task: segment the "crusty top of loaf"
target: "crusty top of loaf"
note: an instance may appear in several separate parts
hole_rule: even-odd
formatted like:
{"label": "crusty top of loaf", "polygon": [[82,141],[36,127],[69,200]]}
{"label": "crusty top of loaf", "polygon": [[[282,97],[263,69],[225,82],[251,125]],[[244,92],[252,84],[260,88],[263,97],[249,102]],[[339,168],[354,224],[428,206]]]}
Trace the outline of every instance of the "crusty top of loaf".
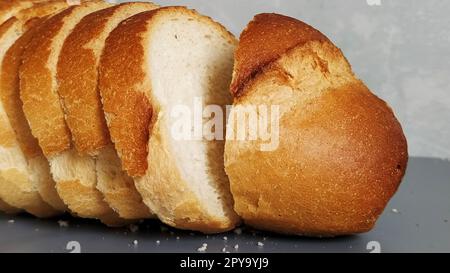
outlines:
{"label": "crusty top of loaf", "polygon": [[0,96],[3,102],[4,107],[13,128],[16,134],[16,137],[22,150],[27,157],[33,157],[42,153],[37,141],[32,134],[22,109],[22,103],[20,99],[18,71],[20,63],[20,57],[24,48],[31,38],[39,26],[45,19],[42,18],[33,20],[28,25],[31,28],[25,32],[8,50],[1,65],[0,92]]}
{"label": "crusty top of loaf", "polygon": [[95,154],[101,148],[110,143],[110,138],[105,119],[97,87],[98,74],[97,69],[100,56],[104,45],[102,39],[106,39],[105,33],[108,22],[116,16],[123,19],[126,16],[130,16],[130,12],[134,13],[157,8],[157,6],[151,3],[137,3],[125,3],[118,5],[92,13],[84,17],[72,32],[66,39],[59,58],[58,65],[58,78],[59,86],[58,93],[63,99],[66,116],[66,120],[71,132],[74,143],[77,150],[82,153]]}
{"label": "crusty top of loaf", "polygon": [[67,20],[76,20],[71,17],[96,11],[99,9],[109,7],[106,3],[95,1],[78,6],[72,6],[53,16],[46,21],[40,30],[33,38],[26,49],[22,57],[23,62],[20,71],[20,84],[21,98],[23,102],[23,108],[30,125],[33,134],[38,140],[43,151],[46,156],[51,156],[70,148],[71,144],[71,136],[65,121],[64,113],[62,109],[56,89],[54,77],[56,73],[56,64],[49,64],[52,54],[60,52],[52,52],[54,46],[64,41],[55,41],[55,39],[65,24]]}
{"label": "crusty top of loaf", "polygon": [[200,20],[205,20],[216,27],[231,42],[235,43],[234,37],[221,25],[208,17],[200,15],[196,12],[183,7],[166,7],[138,14],[122,22],[109,36],[101,59],[99,84],[105,113],[112,140],[122,161],[123,166],[130,176],[143,176],[147,168],[147,158],[148,150],[152,147],[147,147],[153,109],[147,96],[151,91],[151,85],[145,71],[146,53],[146,43],[152,29],[151,24],[168,14],[179,13],[187,13]]}
{"label": "crusty top of loaf", "polygon": [[0,24],[4,23],[5,22],[18,11],[25,8],[29,7],[32,5],[32,1],[21,1],[5,0],[1,0],[0,5]]}
{"label": "crusty top of loaf", "polygon": [[231,92],[236,97],[241,96],[245,85],[268,65],[278,59],[283,54],[289,50],[310,41],[328,41],[327,37],[317,30],[303,22],[287,16],[269,13],[263,13],[255,16],[241,35],[239,45],[235,54],[235,63],[233,79],[231,85]]}

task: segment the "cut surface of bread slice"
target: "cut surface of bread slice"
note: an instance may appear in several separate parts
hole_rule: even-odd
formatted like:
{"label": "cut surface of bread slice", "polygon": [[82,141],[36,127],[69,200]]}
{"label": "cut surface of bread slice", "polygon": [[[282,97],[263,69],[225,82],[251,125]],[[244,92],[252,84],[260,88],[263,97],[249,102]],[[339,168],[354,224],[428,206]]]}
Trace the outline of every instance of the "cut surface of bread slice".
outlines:
{"label": "cut surface of bread slice", "polygon": [[223,141],[177,140],[172,137],[171,130],[174,121],[171,117],[172,108],[182,105],[190,106],[196,97],[205,105],[213,104],[223,106],[232,101],[228,91],[233,63],[233,54],[236,42],[233,36],[220,25],[209,18],[182,7],[165,7],[157,10],[138,14],[121,23],[109,36],[101,59],[99,85],[108,126],[114,143],[125,169],[135,177],[135,184],[144,201],[157,215],[163,222],[178,228],[195,230],[207,233],[222,232],[233,228],[240,221],[232,208],[233,202],[229,189],[228,181],[223,168]]}
{"label": "cut surface of bread slice", "polygon": [[152,215],[135,188],[132,178],[126,175],[121,166],[120,161],[111,143],[103,112],[97,85],[99,59],[103,49],[105,41],[110,32],[122,21],[135,14],[157,8],[153,3],[125,3],[89,14],[80,21],[65,41],[59,57],[57,73],[58,87],[58,93],[62,99],[67,124],[70,130],[76,150],[81,154],[93,156],[96,163],[97,173],[97,187],[104,195],[107,202],[122,218],[132,219],[148,218]]}
{"label": "cut surface of bread slice", "polygon": [[121,223],[121,219],[108,205],[103,199],[103,195],[96,189],[97,180],[95,162],[93,158],[78,154],[71,146],[71,139],[70,132],[65,122],[64,114],[57,91],[58,84],[56,78],[57,61],[65,39],[84,16],[101,9],[109,7],[109,4],[99,1],[92,1],[71,7],[49,18],[43,25],[39,32],[33,38],[24,52],[20,69],[20,94],[23,104],[24,113],[30,125],[32,133],[38,140],[39,144],[50,163],[51,172],[56,183],[56,187],[60,197],[73,213],[81,217],[90,218],[97,218],[108,225],[116,225]]}
{"label": "cut surface of bread slice", "polygon": [[247,224],[262,229],[291,234],[314,236],[332,236],[365,232],[371,229],[386,205],[397,189],[405,172],[407,161],[407,144],[400,125],[389,107],[372,93],[353,73],[350,65],[342,53],[332,42],[316,29],[296,19],[276,14],[260,14],[253,19],[241,35],[236,57],[231,90],[235,97],[234,104],[229,116],[230,121],[241,107],[252,105],[278,106],[279,116],[267,124],[270,131],[276,121],[278,129],[274,135],[278,143],[271,151],[260,149],[265,140],[245,140],[227,139],[225,150],[225,167],[229,178],[237,212]]}
{"label": "cut surface of bread slice", "polygon": [[[3,160],[9,163],[0,166],[0,173],[2,174],[1,197],[7,203],[17,207],[22,208],[31,213],[43,217],[50,216],[65,210],[65,206],[59,198],[54,187],[54,182],[50,177],[48,164],[35,140],[30,134],[28,125],[24,117],[18,91],[18,68],[20,61],[20,55],[27,42],[43,19],[38,18],[54,13],[67,7],[66,3],[61,0],[47,3],[37,4],[30,8],[21,11],[2,25],[1,37],[3,54],[0,59],[0,90],[1,106],[4,113],[5,123],[9,123],[8,127],[13,130],[14,144],[0,153]],[[17,168],[13,167],[17,162]]]}

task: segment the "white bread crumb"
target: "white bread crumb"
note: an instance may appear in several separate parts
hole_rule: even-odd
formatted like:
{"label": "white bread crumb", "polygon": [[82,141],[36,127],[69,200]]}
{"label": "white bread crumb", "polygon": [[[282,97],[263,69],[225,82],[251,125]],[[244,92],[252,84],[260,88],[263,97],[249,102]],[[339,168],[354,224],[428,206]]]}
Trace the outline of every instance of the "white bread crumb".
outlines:
{"label": "white bread crumb", "polygon": [[67,228],[69,225],[68,221],[58,220],[58,223],[60,227]]}
{"label": "white bread crumb", "polygon": [[205,252],[207,249],[207,243],[203,243],[202,247],[198,248],[197,251],[200,252]]}
{"label": "white bread crumb", "polygon": [[239,245],[237,243],[234,247],[234,249],[237,249],[235,250],[239,249]]}
{"label": "white bread crumb", "polygon": [[12,219],[10,220],[8,220],[9,225],[10,224],[12,224],[16,221]]}
{"label": "white bread crumb", "polygon": [[264,245],[264,243],[260,242],[257,243],[258,247],[263,247]]}
{"label": "white bread crumb", "polygon": [[234,231],[235,234],[240,235],[242,234],[242,229],[240,228],[236,228]]}

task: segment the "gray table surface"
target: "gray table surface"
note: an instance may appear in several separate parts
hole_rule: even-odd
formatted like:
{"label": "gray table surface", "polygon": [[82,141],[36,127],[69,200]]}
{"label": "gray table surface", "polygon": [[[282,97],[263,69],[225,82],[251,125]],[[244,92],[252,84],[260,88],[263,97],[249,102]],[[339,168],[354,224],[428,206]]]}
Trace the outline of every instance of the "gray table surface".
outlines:
{"label": "gray table surface", "polygon": [[207,252],[316,252],[369,252],[373,251],[390,252],[450,252],[450,161],[427,158],[411,158],[409,164],[406,176],[399,190],[386,209],[373,230],[365,234],[327,239],[316,239],[292,236],[285,236],[255,231],[247,228],[243,228],[224,234],[206,236],[202,234],[176,230],[163,225],[155,220],[149,220],[129,227],[116,229],[108,228],[95,221],[78,219],[65,216],[54,219],[41,220],[24,214],[13,216],[0,214],[0,252],[70,252],[74,251],[91,252],[197,252],[203,248]]}

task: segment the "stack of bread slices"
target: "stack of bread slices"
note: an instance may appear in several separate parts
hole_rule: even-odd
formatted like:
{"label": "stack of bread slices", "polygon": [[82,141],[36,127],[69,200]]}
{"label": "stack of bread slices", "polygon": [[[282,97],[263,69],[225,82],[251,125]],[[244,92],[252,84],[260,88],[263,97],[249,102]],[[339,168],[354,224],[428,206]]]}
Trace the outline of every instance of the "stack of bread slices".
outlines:
{"label": "stack of bread slices", "polygon": [[[210,18],[184,7],[161,7],[148,2],[133,2],[114,5],[104,1],[22,0],[1,0],[0,8],[0,211],[8,213],[26,212],[39,217],[52,217],[66,212],[79,217],[97,219],[109,226],[120,226],[140,219],[157,218],[170,226],[209,233],[223,232],[232,229],[243,221],[260,228],[289,233],[315,235],[334,235],[361,232],[370,229],[399,184],[406,165],[406,142],[392,112],[356,79],[341,52],[323,35],[309,26],[293,19],[274,15],[259,15],[244,32],[240,43],[222,26]],[[361,177],[349,173],[350,184],[333,185],[333,164],[328,162],[330,169],[322,168],[326,175],[301,173],[321,157],[329,161],[329,153],[317,148],[318,159],[304,152],[306,163],[284,150],[279,153],[260,153],[250,141],[238,144],[234,141],[221,139],[175,139],[172,134],[173,117],[170,111],[180,105],[188,105],[198,97],[203,105],[217,105],[225,111],[227,105],[237,105],[249,102],[287,104],[281,115],[287,115],[298,106],[295,102],[302,96],[310,96],[300,106],[309,107],[333,88],[361,88],[361,99],[371,101],[353,114],[358,117],[367,109],[376,119],[363,121],[371,124],[365,150],[353,154],[327,143],[327,132],[317,132],[333,153],[345,155],[343,163],[358,169]],[[291,141],[291,153],[305,137],[297,134],[296,129],[306,124],[294,124],[298,117],[288,120],[282,116],[280,135]],[[328,134],[335,134],[338,143],[361,144],[351,140],[355,133],[347,128],[347,140],[333,127]],[[337,123],[354,126],[350,118]],[[363,164],[365,153],[370,154],[368,164]],[[312,144],[313,140],[309,138],[300,145]],[[280,87],[288,81],[290,90]],[[281,150],[286,148],[285,141],[281,141]],[[325,124],[325,116],[316,122]],[[282,165],[274,156],[286,161]],[[345,174],[336,181],[345,181]],[[359,101],[350,99],[347,104]],[[342,214],[334,212],[342,208]],[[236,63],[233,69],[236,48]]]}

